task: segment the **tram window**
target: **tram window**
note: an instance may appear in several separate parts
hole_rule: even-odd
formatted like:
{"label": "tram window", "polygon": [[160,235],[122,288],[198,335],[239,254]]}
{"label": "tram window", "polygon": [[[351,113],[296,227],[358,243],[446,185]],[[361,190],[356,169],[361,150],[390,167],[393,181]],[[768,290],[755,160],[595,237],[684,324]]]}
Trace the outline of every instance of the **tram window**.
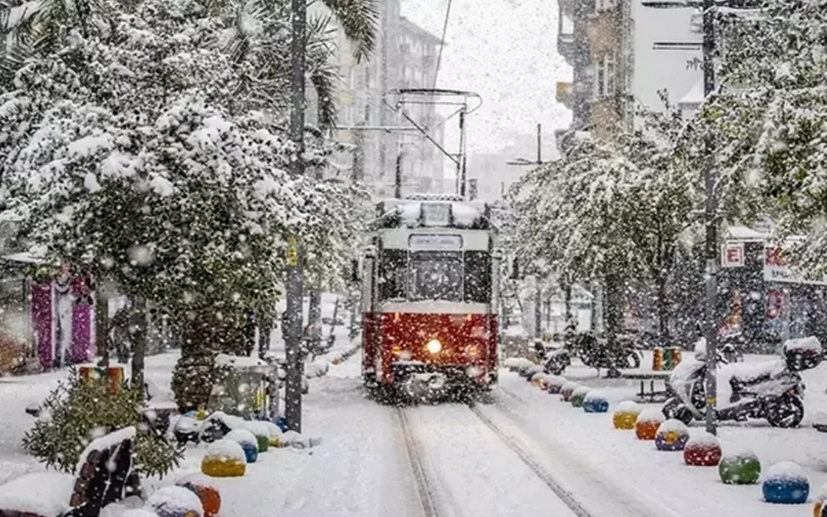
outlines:
{"label": "tram window", "polygon": [[410,300],[438,300],[461,301],[463,284],[463,270],[461,252],[420,252],[412,254],[410,265]]}
{"label": "tram window", "polygon": [[383,250],[381,260],[381,273],[379,281],[379,292],[381,300],[402,299],[406,299],[406,284],[407,250]]}
{"label": "tram window", "polygon": [[465,302],[490,303],[491,299],[491,271],[490,254],[486,251],[467,251],[465,254]]}

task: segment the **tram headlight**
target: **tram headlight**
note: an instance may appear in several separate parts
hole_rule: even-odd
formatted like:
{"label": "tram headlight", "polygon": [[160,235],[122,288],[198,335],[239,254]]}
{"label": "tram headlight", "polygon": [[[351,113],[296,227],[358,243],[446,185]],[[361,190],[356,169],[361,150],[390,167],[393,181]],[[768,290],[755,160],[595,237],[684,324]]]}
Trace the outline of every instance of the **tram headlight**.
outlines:
{"label": "tram headlight", "polygon": [[437,339],[431,339],[426,345],[426,349],[430,354],[435,355],[439,353],[442,349],[442,343]]}

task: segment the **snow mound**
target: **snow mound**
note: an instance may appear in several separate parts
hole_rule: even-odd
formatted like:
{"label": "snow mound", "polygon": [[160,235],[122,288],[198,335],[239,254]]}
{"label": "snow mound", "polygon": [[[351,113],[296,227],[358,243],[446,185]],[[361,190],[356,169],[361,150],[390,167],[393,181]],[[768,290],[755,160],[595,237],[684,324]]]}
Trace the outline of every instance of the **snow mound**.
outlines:
{"label": "snow mound", "polygon": [[817,491],[816,496],[816,501],[819,502],[824,503],[827,498],[827,484],[825,484]]}
{"label": "snow mound", "polygon": [[226,354],[218,354],[215,359],[215,364],[220,367],[222,366],[227,367],[247,367],[270,366],[267,362],[256,357],[238,356]]}
{"label": "snow mound", "polygon": [[803,469],[796,463],[789,461],[785,461],[776,464],[770,468],[765,477],[765,480],[783,480],[794,481],[802,480],[806,481],[807,477]]}
{"label": "snow mound", "polygon": [[607,401],[606,393],[600,390],[589,390],[584,399],[585,402]]}
{"label": "snow mound", "polygon": [[573,396],[581,396],[585,397],[591,390],[592,389],[587,386],[579,386],[575,388],[573,392]]}
{"label": "snow mound", "polygon": [[797,352],[804,352],[814,354],[820,354],[822,351],[822,346],[817,337],[813,336],[803,338],[789,339],[784,344],[784,353]]}
{"label": "snow mound", "polygon": [[121,514],[121,517],[157,517],[159,515],[150,510],[141,508],[142,509],[131,509],[127,510]]}
{"label": "snow mound", "polygon": [[520,358],[512,357],[508,357],[510,358],[506,358],[503,362],[503,366],[506,368],[512,369],[516,369],[519,365],[521,360]]}
{"label": "snow mound", "polygon": [[292,447],[299,449],[303,449],[318,446],[321,442],[321,438],[308,438],[294,431],[288,431],[283,434],[282,439],[283,443]]}
{"label": "snow mound", "polygon": [[153,493],[147,501],[147,505],[157,513],[165,515],[188,515],[196,517],[203,517],[203,506],[198,496],[192,491],[186,488],[175,486],[168,486],[160,489]]}
{"label": "snow mound", "polygon": [[758,456],[756,454],[752,449],[744,447],[744,448],[733,450],[735,451],[725,452],[723,456],[725,459],[754,460],[758,460]]}
{"label": "snow mound", "polygon": [[688,434],[688,427],[682,422],[676,419],[669,419],[662,422],[658,429],[658,433],[681,432],[679,433]]}
{"label": "snow mound", "polygon": [[538,382],[543,381],[547,378],[547,374],[543,372],[539,372],[532,375],[530,380],[533,382]]}
{"label": "snow mound", "polygon": [[542,367],[538,365],[532,365],[532,366],[526,369],[525,371],[526,375],[530,377],[539,373],[542,373],[543,371]]}
{"label": "snow mound", "polygon": [[308,378],[321,377],[327,374],[329,370],[329,363],[325,360],[320,359],[306,364],[305,367],[305,376]]}
{"label": "snow mound", "polygon": [[[271,437],[271,429],[266,422],[260,421],[249,421],[245,423],[245,429],[251,432],[256,436],[263,436],[269,438]],[[279,428],[273,424],[272,424],[277,430]]]}
{"label": "snow mound", "polygon": [[222,439],[210,444],[205,455],[206,458],[223,461],[237,461],[246,464],[246,456],[241,446],[238,442],[227,439]]}
{"label": "snow mound", "polygon": [[719,442],[717,437],[705,431],[699,430],[699,431],[691,433],[689,441],[687,443],[687,447],[691,446],[712,447],[719,446]]}
{"label": "snow mound", "polygon": [[39,515],[61,515],[70,510],[69,504],[74,488],[74,475],[59,473],[35,473],[24,475],[0,486],[0,510],[14,511]]}
{"label": "snow mound", "polygon": [[178,486],[182,486],[185,484],[190,483],[194,485],[208,487],[219,490],[219,486],[211,477],[199,472],[192,472],[194,473],[187,474],[177,479],[175,484]]}
{"label": "snow mound", "polygon": [[555,375],[546,375],[546,381],[549,385],[561,387],[565,385],[568,381],[564,377]]}
{"label": "snow mound", "polygon": [[236,442],[240,444],[245,444],[252,445],[257,447],[257,440],[255,436],[252,432],[247,429],[234,429],[228,433],[225,437],[226,440],[230,440]]}
{"label": "snow mound", "polygon": [[639,413],[637,420],[639,422],[649,422],[662,423],[666,420],[662,410],[655,408],[648,408]]}
{"label": "snow mound", "polygon": [[577,383],[573,381],[566,381],[562,386],[562,390],[570,390],[574,391],[581,386]]}
{"label": "snow mound", "polygon": [[618,404],[616,408],[616,412],[633,413],[640,413],[642,410],[641,405],[634,401],[624,401]]}

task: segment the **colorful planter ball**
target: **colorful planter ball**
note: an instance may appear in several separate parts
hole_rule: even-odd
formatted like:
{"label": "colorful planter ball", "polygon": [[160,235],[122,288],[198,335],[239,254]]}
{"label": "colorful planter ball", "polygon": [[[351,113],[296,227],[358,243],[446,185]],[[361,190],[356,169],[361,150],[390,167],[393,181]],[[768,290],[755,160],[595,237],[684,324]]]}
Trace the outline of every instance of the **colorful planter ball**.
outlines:
{"label": "colorful planter ball", "polygon": [[579,384],[572,382],[566,382],[561,388],[560,394],[562,400],[568,402],[571,398],[574,392],[579,386]]}
{"label": "colorful planter ball", "polygon": [[148,498],[146,505],[160,517],[204,517],[204,511],[199,497],[189,489],[177,486],[167,486],[158,490]]}
{"label": "colorful planter ball", "polygon": [[813,511],[813,517],[827,517],[827,504],[824,503],[827,501],[827,485],[824,485],[819,491],[818,495],[814,504]]}
{"label": "colorful planter ball", "polygon": [[204,457],[201,464],[201,470],[203,474],[213,477],[238,477],[244,475],[246,470],[246,455],[244,450],[240,444],[234,441],[226,439],[222,439],[210,444]]}
{"label": "colorful planter ball", "polygon": [[545,379],[547,376],[544,372],[540,372],[535,374],[531,377],[531,383],[535,385],[535,386],[542,387],[544,386]]}
{"label": "colorful planter ball", "polygon": [[201,502],[204,513],[204,517],[217,517],[221,506],[221,500],[219,491],[213,483],[205,476],[197,474],[193,474],[184,477],[176,482],[176,485],[187,489],[196,494]]}
{"label": "colorful planter ball", "polygon": [[761,473],[761,464],[756,454],[748,449],[734,453],[724,454],[719,464],[719,474],[723,483],[727,484],[746,485],[755,484],[759,481]]}
{"label": "colorful planter ball", "polygon": [[613,415],[613,424],[615,429],[622,430],[634,430],[638,416],[642,410],[639,404],[633,401],[624,401],[619,404]]}
{"label": "colorful planter ball", "polygon": [[607,413],[609,408],[609,403],[604,392],[597,390],[590,390],[584,399],[583,408],[586,413]]}
{"label": "colorful planter ball", "polygon": [[250,421],[245,423],[245,428],[251,432],[256,437],[258,452],[265,452],[269,449],[270,443],[270,430],[267,424],[262,421]]}
{"label": "colorful planter ball", "polygon": [[246,458],[247,464],[256,462],[258,457],[258,441],[253,433],[245,429],[235,429],[227,434],[225,438],[229,440],[237,442],[243,448]]}
{"label": "colorful planter ball", "polygon": [[525,380],[531,381],[534,376],[539,373],[543,373],[543,369],[541,366],[532,364],[529,368],[527,368],[520,374],[527,379]]}
{"label": "colorful planter ball", "polygon": [[676,419],[669,419],[662,423],[659,427],[656,433],[655,442],[656,448],[661,451],[682,451],[689,440],[689,432],[687,426],[682,422]]}
{"label": "colorful planter ball", "polygon": [[564,378],[560,376],[552,375],[548,375],[546,380],[547,388],[546,388],[549,394],[560,394],[562,388],[568,381]]}
{"label": "colorful planter ball", "polygon": [[722,451],[717,438],[713,435],[704,431],[693,432],[684,449],[684,460],[687,465],[692,466],[716,466],[720,463],[722,456]]}
{"label": "colorful planter ball", "polygon": [[794,462],[782,462],[773,466],[768,472],[762,484],[762,490],[765,500],[770,503],[781,504],[801,504],[806,503],[810,491],[809,482],[802,468]]}
{"label": "colorful planter ball", "polygon": [[650,408],[639,413],[635,425],[636,435],[639,440],[655,440],[660,425],[665,421],[665,417],[660,409]]}
{"label": "colorful planter ball", "polygon": [[591,391],[589,387],[584,386],[580,386],[574,390],[571,396],[569,401],[573,407],[582,409],[586,395]]}

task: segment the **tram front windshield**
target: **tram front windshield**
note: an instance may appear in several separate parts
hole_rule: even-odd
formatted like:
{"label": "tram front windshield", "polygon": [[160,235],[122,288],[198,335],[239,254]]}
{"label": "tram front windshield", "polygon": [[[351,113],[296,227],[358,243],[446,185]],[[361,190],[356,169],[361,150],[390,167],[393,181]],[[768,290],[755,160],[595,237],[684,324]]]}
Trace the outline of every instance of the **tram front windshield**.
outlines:
{"label": "tram front windshield", "polygon": [[461,252],[416,252],[410,254],[409,275],[409,293],[411,301],[430,300],[462,301],[463,285],[463,261]]}

